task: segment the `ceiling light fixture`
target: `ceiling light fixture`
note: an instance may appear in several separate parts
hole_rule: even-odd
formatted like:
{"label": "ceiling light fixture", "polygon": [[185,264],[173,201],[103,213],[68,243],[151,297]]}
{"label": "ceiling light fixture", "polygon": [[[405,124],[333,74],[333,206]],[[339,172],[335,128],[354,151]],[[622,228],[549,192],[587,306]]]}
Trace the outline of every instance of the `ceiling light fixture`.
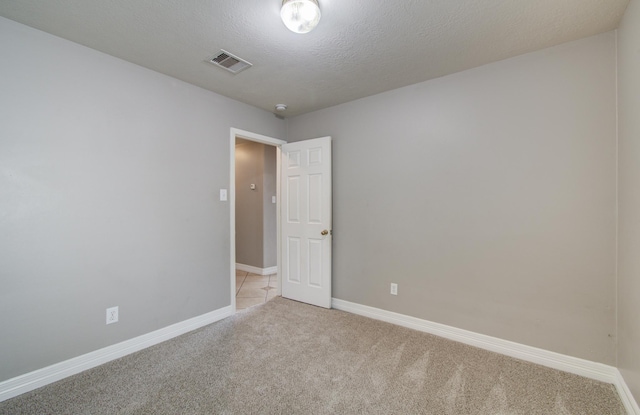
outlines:
{"label": "ceiling light fixture", "polygon": [[281,17],[286,27],[290,30],[296,33],[307,33],[314,29],[318,23],[321,17],[319,6],[317,0],[282,0]]}

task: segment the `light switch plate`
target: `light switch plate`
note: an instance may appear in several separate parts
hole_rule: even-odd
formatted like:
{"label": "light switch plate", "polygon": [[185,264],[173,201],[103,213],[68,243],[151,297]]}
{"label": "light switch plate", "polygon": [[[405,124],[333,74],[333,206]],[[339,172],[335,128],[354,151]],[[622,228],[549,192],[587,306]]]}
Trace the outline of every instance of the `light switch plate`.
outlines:
{"label": "light switch plate", "polygon": [[227,201],[227,189],[220,189],[220,201]]}

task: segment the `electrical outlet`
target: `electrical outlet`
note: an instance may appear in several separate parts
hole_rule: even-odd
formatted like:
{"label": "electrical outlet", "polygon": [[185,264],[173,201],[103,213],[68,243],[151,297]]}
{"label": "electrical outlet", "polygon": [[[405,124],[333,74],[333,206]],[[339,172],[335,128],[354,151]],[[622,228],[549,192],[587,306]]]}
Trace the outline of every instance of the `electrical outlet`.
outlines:
{"label": "electrical outlet", "polygon": [[390,294],[393,295],[397,295],[398,293],[398,284],[394,283],[391,283],[390,288]]}
{"label": "electrical outlet", "polygon": [[119,318],[118,306],[114,307],[108,308],[106,310],[106,325],[118,322]]}

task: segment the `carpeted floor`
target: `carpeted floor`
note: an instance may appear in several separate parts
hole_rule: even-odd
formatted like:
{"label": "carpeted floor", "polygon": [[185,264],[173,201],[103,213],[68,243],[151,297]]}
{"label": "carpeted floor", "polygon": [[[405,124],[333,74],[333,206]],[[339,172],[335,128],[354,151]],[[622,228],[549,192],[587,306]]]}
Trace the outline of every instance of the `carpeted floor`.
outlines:
{"label": "carpeted floor", "polygon": [[277,297],[267,303],[190,333],[1,403],[0,414],[456,414],[562,414],[625,414],[624,409],[613,386],[518,360],[423,333],[339,311],[322,309]]}

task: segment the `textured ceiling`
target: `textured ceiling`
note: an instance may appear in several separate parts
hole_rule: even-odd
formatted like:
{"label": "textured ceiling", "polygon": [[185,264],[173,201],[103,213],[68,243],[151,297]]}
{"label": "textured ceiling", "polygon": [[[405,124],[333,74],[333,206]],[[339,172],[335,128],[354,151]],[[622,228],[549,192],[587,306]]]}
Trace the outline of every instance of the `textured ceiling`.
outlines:
{"label": "textured ceiling", "polygon": [[[280,0],[0,0],[0,15],[255,106],[275,113],[274,104],[283,103],[289,107],[282,115],[288,117],[323,108],[507,58],[616,28],[630,0],[319,0],[322,16],[319,26],[310,33],[302,35],[288,31],[279,18]],[[252,63],[253,67],[235,75],[203,61],[224,49]]]}

